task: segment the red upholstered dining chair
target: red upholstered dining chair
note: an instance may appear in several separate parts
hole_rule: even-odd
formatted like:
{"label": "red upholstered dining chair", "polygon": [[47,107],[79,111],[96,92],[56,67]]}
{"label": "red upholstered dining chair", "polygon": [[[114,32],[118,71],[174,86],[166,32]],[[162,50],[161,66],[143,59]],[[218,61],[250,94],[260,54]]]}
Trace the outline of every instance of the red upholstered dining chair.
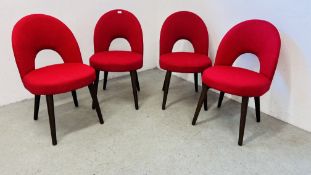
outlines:
{"label": "red upholstered dining chair", "polygon": [[[180,11],[174,13],[167,18],[164,23],[161,30],[160,37],[160,67],[165,70],[166,70],[166,74],[162,89],[164,92],[162,107],[163,110],[165,110],[171,75],[172,72],[187,73],[194,73],[195,89],[196,93],[198,90],[198,73],[202,73],[205,69],[211,66],[211,62],[208,56],[208,50],[209,44],[208,31],[206,26],[202,19],[197,15],[191,12],[185,11]],[[175,43],[182,39],[188,40],[193,46],[194,50],[194,53],[188,52],[173,52],[173,48]],[[203,105],[206,107],[205,109],[207,110],[207,105]]]}
{"label": "red upholstered dining chair", "polygon": [[[90,59],[90,65],[95,68],[96,72],[95,88],[96,94],[98,87],[99,75],[100,71],[104,71],[104,81],[103,88],[105,91],[107,82],[108,72],[130,72],[135,106],[136,109],[138,109],[138,104],[137,89],[139,92],[140,88],[137,73],[138,69],[142,68],[143,64],[143,36],[141,27],[139,22],[137,18],[131,13],[125,10],[120,9],[116,9],[108,12],[101,17],[97,23],[95,28],[94,35],[94,55]],[[126,39],[129,43],[132,51],[109,50],[110,45],[113,40],[119,38]]]}
{"label": "red upholstered dining chair", "polygon": [[[278,61],[281,43],[280,36],[277,28],[267,21],[259,20],[249,20],[238,24],[235,26],[225,35],[220,44],[217,53],[214,67],[205,70],[203,76],[203,88],[193,119],[192,124],[195,125],[204,99],[207,95],[207,89],[212,88],[221,91],[219,98],[218,107],[220,107],[223,99],[224,93],[240,96],[242,97],[241,112],[239,135],[238,145],[239,143],[240,147],[243,143],[243,139],[247,112],[249,97],[254,97],[255,101],[256,115],[257,122],[260,122],[260,96],[264,95],[269,90],[275,71]],[[245,53],[252,53],[258,57],[260,64],[260,69],[259,73],[246,69],[232,66],[232,65],[238,57]]]}
{"label": "red upholstered dining chair", "polygon": [[[67,26],[56,18],[42,14],[34,14],[22,18],[14,27],[12,34],[12,45],[16,62],[23,84],[28,91],[35,95],[34,120],[38,120],[38,114],[41,94],[46,96],[49,119],[52,141],[53,146],[57,144],[54,110],[54,104],[53,95],[72,91],[75,106],[78,106],[78,102],[76,94],[76,89],[88,86],[92,98],[95,105],[97,114],[100,122],[102,125],[104,123],[93,84],[95,77],[95,72],[93,68],[84,64],[83,64],[78,44],[73,34]],[[46,49],[50,49],[58,53],[65,63],[51,65],[40,68],[35,68],[35,59],[37,54],[41,51]]]}

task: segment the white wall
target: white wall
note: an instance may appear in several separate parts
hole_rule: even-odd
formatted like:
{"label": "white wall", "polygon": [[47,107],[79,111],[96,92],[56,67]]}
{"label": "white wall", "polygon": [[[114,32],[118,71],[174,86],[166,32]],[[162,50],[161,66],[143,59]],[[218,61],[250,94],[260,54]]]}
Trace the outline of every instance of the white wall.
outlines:
{"label": "white wall", "polygon": [[[158,15],[158,30],[165,19],[168,15],[176,11],[183,10],[193,11],[201,16],[208,27],[210,39],[210,56],[214,62],[217,48],[223,35],[234,25],[244,20],[255,18],[265,19],[275,24],[281,33],[282,41],[281,53],[276,73],[270,91],[262,97],[261,102],[262,111],[275,117],[309,131],[311,131],[311,92],[311,57],[311,0],[305,0],[296,1],[288,0],[260,0],[255,1],[243,0],[227,1],[229,0],[200,0],[192,1],[170,0],[171,1],[162,0],[157,2],[160,7]],[[236,63],[236,65],[256,70],[260,69],[257,58],[249,54],[241,57]],[[183,43],[179,43],[176,50],[186,49],[187,50],[191,49],[190,45]],[[193,75],[177,74],[177,75],[190,81],[193,81]],[[254,107],[252,100],[250,106]],[[233,98],[240,101],[240,98]]]}
{"label": "white wall", "polygon": [[[69,0],[47,0],[43,1],[37,0],[17,1],[7,0],[0,0],[0,78],[1,82],[0,91],[0,106],[25,99],[33,97],[23,86],[18,73],[17,67],[15,63],[11,43],[11,32],[15,23],[21,18],[26,15],[34,13],[43,13],[51,15],[63,21],[73,32],[79,44],[83,57],[84,63],[89,63],[89,58],[93,52],[93,31],[96,23],[100,16],[106,12],[113,9],[119,8],[131,11],[135,14],[141,23],[143,29],[144,39],[144,65],[142,70],[150,69],[155,67],[157,58],[156,52],[154,50],[154,46],[157,42],[154,33],[153,23],[156,19],[156,15],[153,11],[155,10],[153,5],[143,0],[133,0],[129,1],[119,0],[94,0],[90,1],[80,0],[73,1]],[[61,62],[60,57],[55,53],[51,51],[41,51],[36,60],[36,65],[39,67],[54,63]],[[128,43],[119,39],[118,41],[113,42],[113,48],[121,48],[124,46],[129,49]],[[124,74],[117,73],[108,76],[113,77]]]}
{"label": "white wall", "polygon": [[[0,106],[32,97],[30,93],[25,90],[21,82],[14,59],[11,47],[11,32],[14,24],[23,16],[33,13],[44,13],[57,17],[70,27],[77,39],[83,56],[84,62],[88,63],[89,56],[93,54],[93,44],[92,40],[94,27],[97,21],[102,14],[112,9],[121,8],[131,11],[137,16],[141,23],[144,34],[144,46],[145,50],[143,70],[158,66],[159,44],[159,33],[163,22],[167,16],[176,11],[183,10],[193,11],[202,17],[208,27],[210,38],[210,55],[213,61],[219,43],[224,34],[235,24],[247,19],[258,18],[269,20],[277,26],[281,34],[282,40],[282,46],[279,64],[271,89],[262,99],[262,111],[311,132],[311,105],[309,89],[311,89],[311,33],[311,1],[307,0],[294,1],[290,0],[263,0],[259,1],[239,0],[232,1],[224,0],[197,0],[193,1],[179,0],[160,0],[156,1],[134,0],[129,1],[121,0],[94,0],[90,1],[80,0],[73,1],[67,0],[48,0],[44,1],[34,0],[20,1],[0,0],[0,78],[1,82],[0,91]],[[61,61],[57,54],[50,51],[44,51],[38,55],[36,65],[41,66]],[[246,55],[237,61],[237,65],[255,70],[259,68],[258,62],[254,56]],[[192,50],[188,43],[182,42],[177,44],[175,50]],[[117,40],[113,47],[117,48],[128,47],[124,41]],[[180,75],[193,82],[193,75]],[[122,74],[113,74],[117,76]]]}

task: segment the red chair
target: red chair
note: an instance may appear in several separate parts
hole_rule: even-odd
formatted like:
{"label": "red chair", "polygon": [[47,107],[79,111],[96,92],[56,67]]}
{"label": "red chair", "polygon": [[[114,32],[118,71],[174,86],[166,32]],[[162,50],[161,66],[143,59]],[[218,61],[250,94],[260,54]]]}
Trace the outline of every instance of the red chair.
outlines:
{"label": "red chair", "polygon": [[[207,96],[207,89],[212,88],[221,91],[218,103],[218,107],[220,107],[225,92],[233,95],[242,96],[241,114],[239,136],[238,144],[241,146],[243,143],[243,138],[245,126],[248,103],[250,96],[255,98],[256,116],[257,122],[260,122],[260,97],[268,91],[272,81],[278,61],[281,43],[279,32],[271,23],[261,20],[248,20],[233,27],[223,38],[219,46],[216,57],[215,66],[204,71],[203,78],[203,88],[196,110],[192,123],[195,126],[204,98]],[[260,69],[259,73],[247,69],[235,67],[232,67],[232,65],[238,57],[245,53],[250,53],[254,54],[258,57],[260,64]]]}
{"label": "red chair", "polygon": [[[51,132],[52,142],[53,145],[57,145],[54,109],[54,104],[53,95],[72,91],[75,106],[78,106],[78,102],[76,94],[76,89],[88,86],[90,92],[93,100],[100,123],[104,123],[93,84],[95,77],[95,72],[93,68],[84,64],[83,64],[78,44],[69,28],[59,20],[53,17],[41,14],[34,14],[25,17],[18,21],[13,30],[12,37],[12,44],[16,63],[23,83],[26,89],[35,95],[34,120],[38,120],[38,113],[41,95],[45,95],[46,97]],[[41,51],[46,49],[50,49],[55,51],[61,56],[64,62],[63,64],[56,64],[36,69],[35,66],[35,59],[37,54]]]}
{"label": "red chair", "polygon": [[[95,53],[90,59],[90,65],[95,68],[96,72],[95,88],[97,93],[98,86],[99,76],[100,71],[104,71],[104,81],[103,88],[105,91],[107,82],[108,72],[130,72],[132,85],[135,104],[135,108],[138,109],[137,89],[139,92],[140,88],[137,73],[138,69],[142,68],[143,64],[143,39],[142,30],[139,22],[137,18],[131,13],[125,10],[118,9],[110,11],[102,16],[97,23],[95,28],[94,37],[94,49]],[[131,47],[131,51],[122,51],[118,50],[114,51],[110,51],[109,48],[112,41],[117,38],[122,38],[126,39],[129,43]]]}
{"label": "red chair", "polygon": [[[162,109],[165,110],[171,75],[172,72],[187,73],[194,73],[195,89],[196,93],[198,90],[198,73],[202,73],[205,69],[211,66],[211,62],[208,56],[208,50],[209,44],[208,35],[208,31],[205,24],[201,18],[195,14],[191,12],[184,11],[180,11],[173,14],[168,17],[165,21],[162,27],[160,37],[160,67],[165,70],[166,70],[166,74],[162,90],[164,91],[163,101],[162,105]],[[174,45],[177,41],[183,39],[185,39],[192,43],[194,49],[194,53],[186,52],[172,52]]]}

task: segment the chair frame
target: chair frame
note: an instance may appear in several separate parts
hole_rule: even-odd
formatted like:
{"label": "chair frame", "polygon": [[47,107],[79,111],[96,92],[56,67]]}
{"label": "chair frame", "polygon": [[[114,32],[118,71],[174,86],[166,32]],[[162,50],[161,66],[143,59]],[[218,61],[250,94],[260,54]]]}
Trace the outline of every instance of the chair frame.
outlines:
{"label": "chair frame", "polygon": [[[166,109],[166,105],[167,99],[169,88],[172,72],[170,71],[166,71],[166,73],[162,89],[163,93],[164,91],[162,105],[162,110],[165,110]],[[195,92],[198,92],[198,73],[194,73],[194,80]],[[209,110],[207,108],[207,98],[205,98],[204,103],[204,109],[205,111]],[[201,76],[202,78],[203,73],[202,71]],[[203,80],[202,83],[203,85]]]}
{"label": "chair frame", "polygon": [[[189,11],[178,11],[174,13],[167,17],[162,25],[160,35],[160,58],[161,60],[161,55],[167,54],[169,53],[173,53],[173,47],[176,42],[183,39],[188,41],[193,45],[194,49],[194,54],[200,54],[208,56],[209,39],[208,32],[206,25],[202,19],[201,18],[201,17],[194,13]],[[171,37],[170,35],[167,35],[167,33],[170,33],[168,29],[176,28],[176,25],[180,27],[181,27],[179,23],[180,19],[185,17],[184,15],[186,15],[186,17],[190,17],[190,21],[194,21],[198,25],[200,30],[203,34],[202,34],[204,39],[206,36],[206,41],[202,42],[201,40],[199,44],[199,42],[195,40],[193,40],[193,35],[186,36],[188,35],[184,33],[179,33],[175,36]],[[165,68],[166,72],[166,73],[162,88],[163,93],[164,91],[162,105],[162,110],[166,110],[166,105],[169,88],[170,84],[171,76],[173,71]],[[193,73],[194,75],[194,80],[195,92],[198,92],[198,74],[201,73],[201,78],[203,74],[203,72],[199,72],[193,71],[195,72],[186,72],[189,73]],[[167,37],[171,38],[172,41],[167,42],[172,44],[168,47],[161,47],[162,45],[164,46],[163,42],[162,40],[166,38]],[[204,109],[207,110],[207,102],[206,104],[207,99],[206,98],[204,105]],[[207,47],[197,47],[202,45]],[[191,30],[194,28],[188,28]],[[182,73],[187,73],[185,72],[179,72]],[[184,23],[182,26],[184,27]],[[202,36],[199,37],[202,38]],[[202,83],[203,85],[203,80]]]}
{"label": "chair frame", "polygon": [[[79,46],[74,36],[69,28],[62,22],[54,17],[42,14],[33,14],[25,17],[20,20],[14,27],[12,36],[13,50],[16,62],[22,79],[28,73],[33,70],[36,70],[34,62],[36,55],[28,56],[26,60],[33,63],[33,66],[29,66],[25,68],[20,65],[27,63],[25,61],[19,64],[18,60],[25,59],[19,52],[17,52],[21,49],[20,46],[16,46],[16,43],[20,43],[20,37],[15,38],[17,37],[14,35],[21,36],[17,34],[21,33],[19,26],[24,20],[28,18],[32,18],[41,22],[43,20],[47,20],[58,27],[60,32],[66,32],[65,36],[69,37],[65,40],[75,47],[69,48],[75,50],[76,55],[69,55],[76,59],[74,60],[68,60],[68,55],[65,56],[60,53],[64,50],[58,51],[60,50],[55,49],[56,46],[60,48],[64,47],[59,40],[50,45],[45,43],[43,46],[37,47],[36,54],[42,50],[52,50],[60,54],[64,62],[64,64],[73,62],[76,63],[83,64]],[[40,103],[40,99],[42,95],[46,95],[46,100],[50,127],[52,142],[53,145],[57,145],[56,127],[55,120],[54,100],[53,96],[59,93],[54,92],[55,94],[46,93],[46,92],[36,94],[36,92],[31,92],[35,95],[34,100],[34,120],[37,121],[39,112]],[[95,107],[99,121],[102,125],[104,122],[101,111],[96,94],[95,94],[93,82],[89,82],[91,84],[87,85]],[[71,92],[75,106],[78,107],[79,105],[77,96],[76,89],[72,89],[67,92]],[[28,72],[25,71],[25,69],[30,67],[31,70],[27,70]],[[25,26],[24,25],[22,29],[23,31]],[[26,45],[25,43],[21,45]],[[19,53],[17,56],[16,53]]]}
{"label": "chair frame", "polygon": [[[253,98],[251,97],[247,97],[243,96],[242,99],[241,107],[240,120],[239,134],[238,145],[242,146],[243,145],[243,141],[245,126],[247,113],[249,98]],[[202,90],[195,112],[192,122],[192,125],[196,125],[197,119],[199,115],[202,106],[204,100],[204,105],[207,97],[208,91],[210,88],[204,84],[203,85]],[[260,97],[254,97],[255,105],[256,116],[256,120],[259,124],[260,120]],[[224,92],[220,92],[218,103],[217,107],[220,108],[222,104],[223,98],[225,93]]]}
{"label": "chair frame", "polygon": [[[139,109],[138,100],[138,95],[137,91],[140,91],[140,85],[139,83],[137,71],[136,70],[134,71],[130,71],[131,81],[133,93],[135,108],[137,110]],[[96,69],[95,71],[96,73],[96,78],[94,84],[95,89],[95,93],[97,96],[99,80],[99,75],[101,70]],[[108,71],[104,71],[103,89],[104,90],[106,90],[107,86]],[[92,107],[94,109],[95,109],[95,105],[93,102]]]}
{"label": "chair frame", "polygon": [[[260,97],[266,93],[269,89],[274,75],[279,57],[281,45],[281,40],[280,35],[277,29],[274,25],[267,21],[256,19],[252,19],[240,23],[231,28],[225,35],[219,45],[217,52],[214,66],[223,65],[228,66],[232,66],[235,60],[242,54],[247,53],[251,53],[255,54],[258,58],[260,63],[260,70],[258,73],[268,78],[270,84],[264,92],[256,93],[242,93],[224,92],[227,90],[220,91],[217,107],[220,108],[224,97],[225,93],[229,93],[235,95],[241,96],[242,100],[241,104],[240,123],[239,132],[238,145],[242,146],[244,134],[249,98],[254,98],[256,115],[256,121],[259,123],[261,119],[260,114]],[[202,106],[203,100],[207,97],[207,93],[209,88],[207,84],[203,84],[203,89],[192,121],[192,125],[195,125]],[[256,49],[252,47],[249,47],[250,43],[256,43]],[[239,48],[235,46],[233,50],[231,45],[240,45],[242,46]],[[252,33],[255,37],[249,37]],[[259,46],[265,46],[261,47],[257,48]]]}
{"label": "chair frame", "polygon": [[[135,15],[128,11],[121,9],[115,9],[103,14],[97,22],[94,33],[94,54],[104,51],[110,52],[109,51],[109,47],[111,43],[114,39],[121,38],[125,39],[129,43],[131,47],[131,51],[139,53],[143,55],[143,35],[141,26],[139,21],[136,17]],[[138,46],[133,47],[132,44],[133,40],[129,40],[127,34],[122,33],[124,34],[117,33],[119,34],[114,34],[108,43],[103,49],[98,46],[102,46],[102,43],[99,44],[98,41],[100,41],[97,36],[101,33],[102,33],[102,31],[98,32],[98,30],[105,28],[108,24],[107,25],[107,21],[103,22],[103,20],[106,20],[109,15],[122,14],[122,13],[127,15],[127,20],[131,19],[135,21],[135,25],[133,22],[133,25],[139,34],[139,37],[134,40],[139,42]],[[139,108],[137,91],[140,91],[140,86],[138,78],[137,70],[127,70],[130,74],[131,78],[132,88],[134,100],[135,108],[137,111]],[[98,92],[98,86],[100,71],[104,72],[103,86],[103,90],[107,90],[107,84],[109,71],[105,70],[97,69],[95,67],[96,75],[96,79],[94,83],[96,95]],[[127,27],[129,26],[124,26],[122,22],[123,27],[129,28]],[[95,108],[94,103],[91,107]],[[112,21],[108,21],[109,25]],[[140,42],[140,38],[141,36],[141,40]],[[132,23],[129,24],[132,25]],[[119,71],[122,72],[124,71]]]}
{"label": "chair frame", "polygon": [[[46,100],[48,112],[50,127],[52,142],[53,145],[57,145],[56,127],[55,120],[54,100],[53,95],[44,95],[46,96]],[[88,84],[88,88],[94,104],[94,106],[96,110],[100,124],[104,124],[104,122],[101,111],[96,94],[94,90],[95,90],[93,83],[89,85]],[[41,95],[35,95],[34,106],[34,119],[35,121],[38,120],[38,116],[40,104],[40,99]],[[78,101],[76,93],[76,90],[73,90],[72,93],[74,103],[75,107],[78,107]]]}

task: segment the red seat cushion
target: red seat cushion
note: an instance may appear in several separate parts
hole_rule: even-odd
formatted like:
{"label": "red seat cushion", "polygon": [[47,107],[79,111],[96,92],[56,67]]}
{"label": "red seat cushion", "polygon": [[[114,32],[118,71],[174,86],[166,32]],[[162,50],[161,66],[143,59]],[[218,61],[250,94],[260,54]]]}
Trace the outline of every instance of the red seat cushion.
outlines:
{"label": "red seat cushion", "polygon": [[71,91],[77,89],[81,88],[90,84],[94,81],[96,76],[93,68],[89,66],[85,65],[81,63],[66,63],[62,64],[57,64],[48,66],[34,70],[29,73],[23,77],[23,82],[25,87],[32,93],[36,95],[49,95],[62,93]]}
{"label": "red seat cushion", "polygon": [[143,64],[143,55],[135,52],[127,51],[102,51],[104,52],[99,52],[93,55],[90,59],[90,65],[96,69],[105,71],[114,72],[119,72],[136,70],[141,68]]}
{"label": "red seat cushion", "polygon": [[205,70],[203,74],[203,83],[209,87],[228,93],[235,95],[241,96],[254,97],[260,96],[267,92],[270,86],[270,80],[263,75],[253,71],[242,68],[227,66],[215,66]]}
{"label": "red seat cushion", "polygon": [[161,55],[160,58],[160,67],[163,69],[168,70],[173,72],[190,73],[202,72],[207,68],[211,66],[211,61],[207,55],[200,54],[187,52],[173,52],[175,53],[170,53]]}

